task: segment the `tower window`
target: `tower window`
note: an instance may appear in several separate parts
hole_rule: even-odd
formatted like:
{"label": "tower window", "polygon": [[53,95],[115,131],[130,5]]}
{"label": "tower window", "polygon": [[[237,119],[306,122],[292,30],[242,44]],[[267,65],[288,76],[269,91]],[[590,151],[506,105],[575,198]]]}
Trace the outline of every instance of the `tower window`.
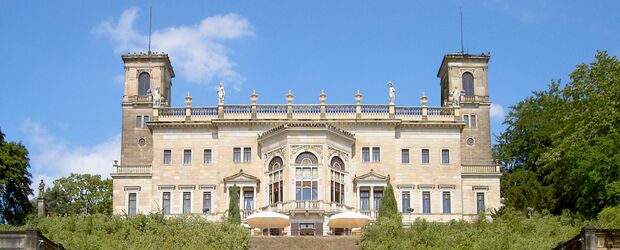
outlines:
{"label": "tower window", "polygon": [[138,95],[142,96],[146,96],[149,94],[150,90],[150,76],[148,73],[144,72],[139,75],[139,82],[138,91]]}
{"label": "tower window", "polygon": [[472,74],[468,72],[465,72],[462,76],[462,86],[463,94],[466,96],[473,96],[474,94],[474,78]]}

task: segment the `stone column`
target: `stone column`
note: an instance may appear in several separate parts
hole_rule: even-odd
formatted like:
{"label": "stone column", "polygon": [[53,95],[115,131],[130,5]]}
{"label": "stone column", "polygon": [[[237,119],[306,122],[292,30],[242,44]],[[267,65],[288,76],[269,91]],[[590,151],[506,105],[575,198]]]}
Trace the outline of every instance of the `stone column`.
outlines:
{"label": "stone column", "polygon": [[243,201],[244,200],[243,197],[243,187],[245,187],[240,185],[239,188],[239,199],[240,209],[242,212],[245,208]]}
{"label": "stone column", "polygon": [[257,191],[256,193],[257,186],[254,186],[253,191],[253,210],[256,210],[257,208],[257,199],[256,195]]}
{"label": "stone column", "polygon": [[370,186],[370,192],[369,205],[369,209],[370,211],[374,210],[374,186]]}

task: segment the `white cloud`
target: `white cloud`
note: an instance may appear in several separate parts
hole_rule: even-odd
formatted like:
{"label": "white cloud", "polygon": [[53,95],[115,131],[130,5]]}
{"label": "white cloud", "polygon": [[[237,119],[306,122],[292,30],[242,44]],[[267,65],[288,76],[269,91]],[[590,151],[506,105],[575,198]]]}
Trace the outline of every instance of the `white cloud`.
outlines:
{"label": "white cloud", "polygon": [[31,172],[33,176],[33,190],[37,190],[40,179],[44,179],[47,186],[51,186],[51,181],[57,178],[67,176],[71,173],[81,173],[98,174],[105,178],[109,177],[112,167],[113,160],[118,159],[120,155],[121,136],[119,134],[107,139],[101,143],[91,146],[73,146],[61,141],[51,134],[42,124],[28,119],[23,122],[21,128],[27,135],[26,139],[30,147],[30,154]]}
{"label": "white cloud", "polygon": [[503,106],[501,104],[493,103],[492,102],[490,109],[490,117],[496,119],[504,119],[505,114]]}
{"label": "white cloud", "polygon": [[[188,26],[176,26],[155,30],[152,34],[152,51],[168,53],[178,74],[189,81],[199,83],[207,83],[214,80],[221,81],[238,89],[244,77],[234,70],[235,63],[229,59],[227,47],[222,43],[226,40],[239,39],[253,35],[248,20],[237,14],[229,14],[207,17],[196,24]],[[108,37],[116,43],[115,52],[120,53],[146,51],[148,46],[148,36],[136,31],[134,27],[135,22],[138,17],[138,8],[132,7],[122,13],[116,24],[111,20],[102,21],[94,27],[93,32],[99,37]]]}

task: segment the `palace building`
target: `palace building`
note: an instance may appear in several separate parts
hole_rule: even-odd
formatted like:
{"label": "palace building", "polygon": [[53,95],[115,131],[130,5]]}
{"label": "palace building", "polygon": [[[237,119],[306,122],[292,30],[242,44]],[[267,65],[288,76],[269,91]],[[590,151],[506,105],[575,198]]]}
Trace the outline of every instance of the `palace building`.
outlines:
{"label": "palace building", "polygon": [[320,92],[318,104],[296,104],[293,93],[288,93],[285,104],[260,104],[256,92],[250,95],[249,104],[226,104],[223,87],[218,90],[219,103],[213,106],[194,107],[190,96],[186,97],[184,106],[171,107],[171,80],[175,75],[171,62],[165,53],[123,54],[125,69],[124,92],[122,103],[122,141],[120,162],[115,161],[113,168],[113,214],[137,214],[160,213],[171,216],[184,214],[202,216],[208,220],[219,220],[227,214],[231,186],[240,187],[239,200],[242,221],[251,214],[262,211],[278,212],[290,216],[290,225],[277,232],[290,235],[308,234],[323,235],[341,230],[326,226],[330,216],[342,212],[357,212],[376,218],[380,200],[388,183],[392,185],[405,225],[418,218],[431,221],[470,220],[482,212],[490,217],[490,212],[500,207],[500,170],[492,158],[490,128],[490,106],[487,72],[490,55],[448,54],[444,56],[437,74],[442,106],[428,107],[426,96],[422,96],[418,107],[395,105],[393,90],[386,104],[364,104],[361,92],[352,93],[352,104],[334,105],[326,103],[326,93]]}

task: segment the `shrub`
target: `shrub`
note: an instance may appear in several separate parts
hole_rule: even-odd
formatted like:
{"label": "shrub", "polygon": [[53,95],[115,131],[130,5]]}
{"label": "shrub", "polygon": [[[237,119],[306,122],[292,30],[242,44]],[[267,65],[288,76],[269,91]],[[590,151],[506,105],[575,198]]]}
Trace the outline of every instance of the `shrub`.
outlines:
{"label": "shrub", "polygon": [[62,244],[66,249],[247,249],[249,245],[249,233],[244,229],[238,226],[220,222],[208,222],[199,217],[182,217],[165,219],[160,215],[140,215],[131,217],[113,216],[99,214],[91,215],[51,216],[49,217],[32,219],[27,224],[20,227],[14,227],[0,226],[0,230],[22,230],[28,227],[38,228],[43,234],[51,240]]}

